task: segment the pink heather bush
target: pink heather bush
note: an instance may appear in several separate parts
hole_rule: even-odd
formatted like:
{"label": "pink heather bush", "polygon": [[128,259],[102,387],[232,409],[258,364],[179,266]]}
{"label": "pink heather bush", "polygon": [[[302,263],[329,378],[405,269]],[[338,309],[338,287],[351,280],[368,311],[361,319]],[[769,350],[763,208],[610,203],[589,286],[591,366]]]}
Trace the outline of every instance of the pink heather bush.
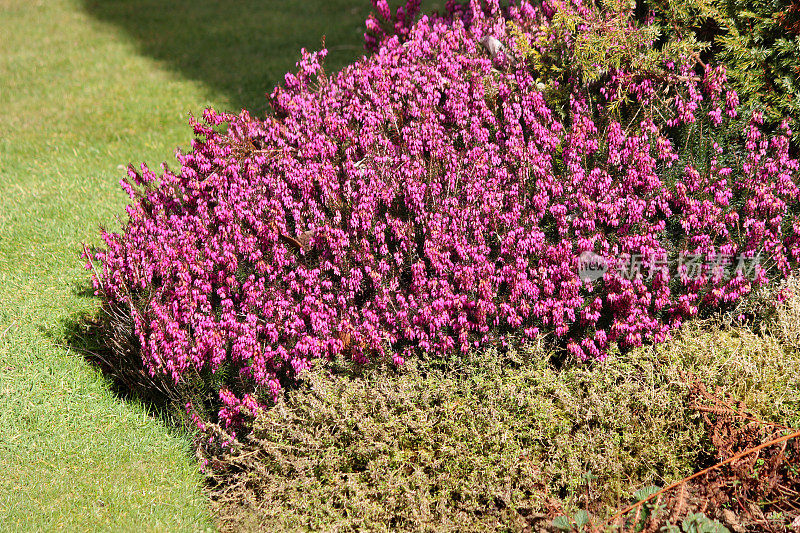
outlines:
{"label": "pink heather bush", "polygon": [[[759,115],[737,117],[737,95],[725,89],[725,69],[666,65],[659,75],[622,66],[590,84],[568,69],[542,83],[524,40],[545,55],[554,7],[537,8],[525,1],[503,10],[494,2],[448,3],[447,14],[411,21],[417,2],[393,16],[384,0],[379,0],[367,42],[376,52],[328,78],[319,65],[326,52],[304,53],[298,67],[270,97],[274,112],[264,119],[207,112],[193,127],[198,137],[189,153],[179,153],[180,170],[130,169],[128,220],[121,233],[103,233],[105,248],[90,255],[96,289],[111,305],[129,310],[145,364],[152,373],[167,373],[177,380],[188,371],[225,371],[221,418],[228,423],[278,393],[282,383],[320,358],[348,357],[360,362],[390,356],[397,365],[414,353],[453,354],[498,343],[521,342],[547,333],[577,357],[602,359],[612,345],[627,347],[665,339],[671,330],[696,314],[728,306],[773,277],[785,276],[798,260],[798,162],[788,157],[788,131],[768,137],[759,129]],[[579,256],[590,250],[612,265],[602,280],[584,281],[579,276]],[[691,276],[686,267],[665,267],[686,254],[701,254],[706,265]],[[490,35],[505,46],[493,58],[479,42]],[[761,265],[746,273],[736,262],[761,252]],[[647,267],[632,277],[620,269],[632,257]],[[576,3],[554,9],[589,10]],[[569,39],[556,44],[569,52]]]}

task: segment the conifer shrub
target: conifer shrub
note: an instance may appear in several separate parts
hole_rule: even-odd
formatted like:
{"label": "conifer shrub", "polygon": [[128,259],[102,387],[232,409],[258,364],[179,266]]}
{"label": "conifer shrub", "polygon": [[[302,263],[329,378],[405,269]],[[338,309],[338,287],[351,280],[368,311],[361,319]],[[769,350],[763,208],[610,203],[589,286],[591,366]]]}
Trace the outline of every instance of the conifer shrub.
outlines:
{"label": "conifer shrub", "polygon": [[[525,1],[503,8],[495,0],[448,3],[444,14],[411,19],[416,2],[393,14],[379,1],[369,43],[377,51],[332,76],[321,68],[326,51],[303,54],[298,66],[270,96],[271,113],[263,118],[206,111],[192,126],[197,137],[190,151],[178,154],[179,169],[130,168],[123,186],[132,198],[120,233],[103,232],[104,247],[87,254],[96,288],[111,307],[129,314],[135,342],[148,371],[180,381],[186,375],[208,374],[222,404],[220,418],[228,425],[279,395],[280,388],[318,359],[391,360],[396,366],[418,353],[449,355],[543,338],[576,358],[602,360],[610,350],[663,341],[686,320],[733,304],[757,287],[786,275],[798,259],[798,162],[788,155],[790,130],[763,132],[761,114],[739,114],[737,93],[727,88],[725,68],[707,65],[667,47],[654,51],[651,27],[637,25],[631,9],[621,4],[608,11],[575,1],[537,6]],[[602,278],[582,277],[580,268],[587,254],[608,267]],[[602,36],[613,48],[602,60],[589,52]]]}
{"label": "conifer shrub", "polygon": [[725,64],[731,86],[736,89],[743,104],[764,110],[766,122],[776,126],[787,117],[791,118],[794,131],[793,142],[796,150],[800,145],[797,122],[800,117],[800,2],[793,0],[648,0],[640,3],[648,9],[654,25],[659,27],[663,41],[692,40],[709,61]]}

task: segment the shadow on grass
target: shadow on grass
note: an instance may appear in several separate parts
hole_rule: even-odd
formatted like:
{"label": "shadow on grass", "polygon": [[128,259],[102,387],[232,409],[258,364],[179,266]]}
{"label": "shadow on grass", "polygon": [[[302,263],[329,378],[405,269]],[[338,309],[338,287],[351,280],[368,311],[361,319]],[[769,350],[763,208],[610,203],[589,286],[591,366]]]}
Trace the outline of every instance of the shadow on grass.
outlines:
{"label": "shadow on grass", "polygon": [[[96,311],[77,314],[65,320],[57,333],[51,330],[42,329],[43,333],[51,338],[54,343],[64,348],[99,369],[108,382],[113,393],[121,400],[141,403],[151,413],[171,426],[193,429],[191,419],[186,410],[187,403],[191,403],[192,411],[206,421],[216,420],[217,414],[223,406],[219,398],[219,391],[227,387],[235,392],[240,390],[242,384],[235,379],[236,371],[224,364],[220,366],[213,372],[208,368],[183,370],[178,384],[167,374],[161,372],[151,375],[143,360],[138,336],[134,331],[133,321],[127,309],[113,306],[104,301]],[[73,289],[76,295],[86,298],[97,298],[92,287],[88,283],[75,285]],[[282,390],[290,391],[302,385],[300,381],[283,374],[281,381]],[[351,364],[342,367],[341,371],[359,375],[370,367],[355,366]]]}
{"label": "shadow on grass", "polygon": [[[363,55],[364,22],[372,7],[369,0],[242,0],[235,2],[216,0],[176,0],[169,2],[154,0],[81,0],[82,8],[95,19],[117,28],[132,39],[142,54],[160,62],[164,67],[207,86],[214,97],[227,101],[232,112],[244,108],[259,116],[266,111],[266,95],[282,82],[286,71],[294,71],[302,47],[312,50],[321,49],[323,36],[329,52],[325,65],[327,72],[335,72]],[[170,410],[187,392],[162,379],[151,378],[143,367],[131,329],[122,317],[104,308],[95,316],[80,317],[65,324],[67,345],[104,371],[121,397],[138,399],[162,412]],[[442,7],[444,1],[423,1],[423,13]],[[80,296],[93,297],[92,289],[78,287]],[[208,380],[208,376],[197,376],[198,381]],[[203,403],[216,401],[201,397]]]}
{"label": "shadow on grass", "polygon": [[325,63],[328,71],[337,70],[363,55],[364,21],[372,6],[368,0],[243,0],[232,2],[217,0],[177,0],[170,2],[155,0],[82,0],[83,8],[95,18],[118,27],[134,39],[142,54],[153,58],[186,77],[203,83],[219,96],[229,101],[233,111],[245,108],[260,116],[266,109],[265,95],[277,84],[281,83],[286,72],[294,69],[302,47],[312,50],[320,49],[323,35],[330,53]]}
{"label": "shadow on grass", "polygon": [[[138,347],[138,340],[135,336],[130,316],[123,311],[105,305],[95,313],[77,315],[65,321],[63,332],[55,341],[66,345],[72,352],[100,370],[107,379],[113,392],[122,400],[140,402],[150,411],[171,425],[181,426],[189,422],[185,411],[186,402],[191,402],[195,408],[204,411],[217,403],[215,397],[195,380],[191,380],[177,384],[167,377],[157,375],[152,377],[144,365]],[[94,291],[88,285],[74,288],[79,295],[94,298]]]}

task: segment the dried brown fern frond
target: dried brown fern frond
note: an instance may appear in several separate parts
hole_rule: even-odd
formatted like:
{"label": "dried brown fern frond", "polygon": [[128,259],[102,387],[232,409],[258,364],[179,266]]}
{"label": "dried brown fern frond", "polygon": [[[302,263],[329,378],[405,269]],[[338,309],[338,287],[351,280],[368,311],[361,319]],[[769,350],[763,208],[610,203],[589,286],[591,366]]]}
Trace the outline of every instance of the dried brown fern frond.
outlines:
{"label": "dried brown fern frond", "polygon": [[[767,519],[767,512],[780,512],[793,519],[800,515],[800,430],[762,421],[746,408],[744,404],[725,397],[719,390],[713,395],[700,380],[687,372],[683,376],[690,388],[691,407],[701,414],[709,432],[709,438],[716,451],[718,463],[678,481],[621,510],[604,524],[617,527],[617,531],[650,530],[654,524],[674,523],[689,512],[713,512],[732,520],[736,517],[727,506],[733,505],[752,531],[773,531],[775,525]],[[641,519],[645,506],[671,509],[667,517],[654,512],[643,525]],[[736,526],[741,529],[743,524],[737,521]],[[654,501],[663,505],[653,505]]]}

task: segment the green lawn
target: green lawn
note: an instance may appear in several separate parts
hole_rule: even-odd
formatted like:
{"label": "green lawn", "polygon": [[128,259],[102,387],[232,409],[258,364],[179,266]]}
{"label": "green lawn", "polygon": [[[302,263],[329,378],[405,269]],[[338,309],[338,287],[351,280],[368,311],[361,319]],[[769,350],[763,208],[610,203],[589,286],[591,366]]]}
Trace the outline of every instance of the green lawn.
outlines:
{"label": "green lawn", "polygon": [[118,399],[98,371],[66,344],[67,324],[95,310],[96,302],[87,293],[87,275],[78,259],[81,242],[97,243],[98,225],[115,226],[127,199],[117,186],[126,163],[172,161],[173,149],[190,141],[187,112],[199,113],[207,105],[234,111],[244,106],[258,112],[264,110],[263,95],[292,67],[301,46],[318,49],[321,35],[327,34],[331,68],[338,67],[360,54],[361,24],[370,6],[368,1],[326,0],[291,2],[286,0],[179,2],[104,0],[0,0],[0,111],[4,120],[0,138],[0,528],[12,531],[59,530],[198,530],[214,528],[187,437],[169,428],[140,405]]}
{"label": "green lawn", "polygon": [[[190,439],[139,404],[116,397],[108,381],[68,342],[72,325],[97,310],[79,254],[82,242],[97,244],[99,225],[115,227],[127,199],[117,185],[127,163],[173,161],[174,147],[189,143],[188,111],[199,114],[206,105],[234,111],[244,107],[260,114],[265,108],[263,95],[292,67],[301,47],[318,48],[323,34],[330,49],[329,71],[340,67],[360,54],[362,22],[370,7],[369,0],[174,0],[0,0],[0,112],[4,120],[0,135],[0,531],[213,531],[215,523],[190,446]],[[693,330],[662,347],[641,349],[637,355],[686,368],[745,403],[763,418],[795,426],[800,419],[797,328],[800,305],[796,302],[778,324],[783,325],[775,339],[729,330]],[[660,450],[675,451],[674,435],[665,430],[655,438],[634,436],[630,462],[651,478],[659,473],[652,463],[688,463],[667,473],[673,477],[697,468],[685,457],[672,458]],[[590,452],[571,453],[554,438],[564,479],[583,480]],[[582,426],[565,417],[565,424],[593,431],[584,421],[608,394],[586,395],[581,381],[575,381],[584,403],[569,404]],[[651,398],[650,382],[664,382],[663,390],[673,395],[681,383],[671,379],[641,379],[640,397]],[[631,413],[657,429],[653,413],[630,401]],[[621,464],[606,461],[603,447],[586,440],[600,466]],[[621,359],[613,363],[633,382],[643,376]],[[634,483],[626,472],[616,475],[618,490]],[[229,509],[226,527],[250,510]],[[306,486],[292,478],[304,503],[311,501]],[[422,382],[416,389],[425,397],[436,387]],[[619,401],[606,404],[610,413],[622,413]],[[697,426],[697,419],[689,417],[677,429]],[[617,390],[623,378],[607,381],[608,388]],[[565,431],[560,435],[568,443],[581,443]],[[275,505],[267,511],[293,518]],[[249,514],[255,524],[268,515]],[[560,376],[568,388],[570,374]],[[426,1],[425,12],[437,6]],[[639,458],[656,457],[650,464]]]}

